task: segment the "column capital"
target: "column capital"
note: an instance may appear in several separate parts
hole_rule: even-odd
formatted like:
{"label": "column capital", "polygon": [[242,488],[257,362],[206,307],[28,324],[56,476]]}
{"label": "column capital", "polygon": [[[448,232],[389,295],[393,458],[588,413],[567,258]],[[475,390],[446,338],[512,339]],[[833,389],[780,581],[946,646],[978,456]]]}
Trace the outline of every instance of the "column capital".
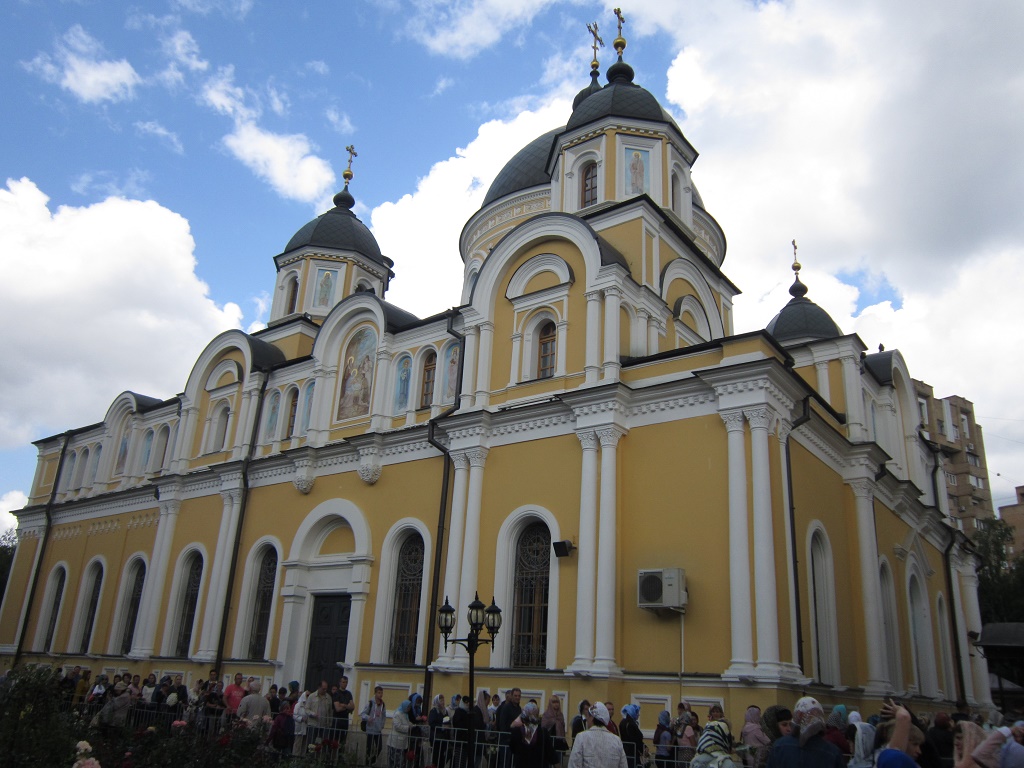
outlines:
{"label": "column capital", "polygon": [[601,297],[601,290],[594,290],[585,293],[584,296],[587,301],[598,301]]}
{"label": "column capital", "polygon": [[743,410],[744,415],[750,423],[751,429],[763,429],[767,430],[771,425],[774,414],[770,408],[766,407],[758,407]]}
{"label": "column capital", "polygon": [[598,439],[594,430],[583,430],[575,432],[578,438],[584,451],[593,450],[597,450],[598,444]]}
{"label": "column capital", "polygon": [[873,489],[874,485],[871,480],[863,479],[855,479],[846,481],[857,498],[873,498]]}
{"label": "column capital", "polygon": [[793,428],[791,423],[781,418],[778,423],[777,432],[777,438],[780,444],[784,445],[792,431]]}
{"label": "column capital", "polygon": [[180,499],[168,499],[159,501],[160,516],[174,516],[178,514],[182,503]]}
{"label": "column capital", "polygon": [[469,466],[469,458],[466,451],[459,451],[455,452],[451,452],[450,455],[456,470],[466,470]]}
{"label": "column capital", "polygon": [[609,426],[600,427],[595,430],[597,436],[600,441],[602,448],[609,447],[615,447],[622,436],[626,434],[627,430],[615,425],[607,425]]}
{"label": "column capital", "polygon": [[483,447],[477,447],[466,451],[466,455],[472,468],[483,468],[490,449]]}
{"label": "column capital", "polygon": [[604,288],[603,292],[606,297],[622,297],[622,291],[621,287],[615,285],[611,285]]}
{"label": "column capital", "polygon": [[733,432],[742,431],[744,427],[744,422],[745,418],[743,412],[739,411],[724,412],[719,414],[726,426],[727,432]]}
{"label": "column capital", "polygon": [[814,363],[815,367],[819,370],[823,369],[827,369],[830,361],[828,360],[819,360]]}
{"label": "column capital", "polygon": [[645,321],[651,319],[651,313],[647,310],[643,308],[636,309],[637,315],[640,319]]}

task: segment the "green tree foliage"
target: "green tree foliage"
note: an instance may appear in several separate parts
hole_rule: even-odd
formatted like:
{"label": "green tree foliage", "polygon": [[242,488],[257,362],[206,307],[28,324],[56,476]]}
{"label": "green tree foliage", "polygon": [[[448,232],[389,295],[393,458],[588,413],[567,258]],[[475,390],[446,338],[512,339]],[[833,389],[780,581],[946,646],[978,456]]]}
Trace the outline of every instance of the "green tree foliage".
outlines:
{"label": "green tree foliage", "polygon": [[15,528],[10,528],[0,536],[0,595],[1,597],[4,593],[12,565],[17,543],[17,538]]}
{"label": "green tree foliage", "polygon": [[1019,555],[1013,560],[1008,559],[1007,548],[1013,539],[1013,529],[1002,519],[994,519],[976,533],[973,540],[981,563],[978,570],[979,586],[979,601],[983,624],[998,622],[1024,622],[1024,557]]}
{"label": "green tree foliage", "polygon": [[11,670],[0,684],[0,756],[3,765],[13,767],[69,766],[73,762],[74,748],[67,719],[61,712],[60,672],[47,666],[26,667],[18,666]]}

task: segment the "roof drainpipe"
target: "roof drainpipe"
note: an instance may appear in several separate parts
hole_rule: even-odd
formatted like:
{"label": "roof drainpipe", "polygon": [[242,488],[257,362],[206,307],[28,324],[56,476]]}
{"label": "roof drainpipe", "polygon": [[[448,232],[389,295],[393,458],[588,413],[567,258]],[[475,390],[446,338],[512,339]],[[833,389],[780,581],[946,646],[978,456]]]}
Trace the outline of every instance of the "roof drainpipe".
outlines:
{"label": "roof drainpipe", "polygon": [[252,428],[248,451],[242,461],[241,473],[242,477],[242,492],[229,572],[224,607],[221,618],[217,648],[217,655],[213,666],[219,679],[220,669],[224,659],[224,645],[226,640],[227,624],[231,609],[231,597],[233,590],[243,527],[249,493],[248,469],[256,449],[259,426],[261,422],[264,398],[269,382],[271,367],[257,369],[264,375],[260,390]]}
{"label": "roof drainpipe", "polygon": [[[958,692],[957,700],[966,700],[964,673],[961,655],[961,641],[958,626],[956,606],[953,601],[954,587],[951,559],[950,555],[956,542],[956,531],[951,528],[949,544],[943,552],[943,558],[947,589],[949,596],[949,616],[954,646],[954,655]],[[918,435],[921,440],[934,456],[935,462],[931,475],[935,507],[939,510],[939,494],[938,473],[941,469],[941,450],[923,437],[919,428]]]}
{"label": "roof drainpipe", "polygon": [[449,311],[446,332],[458,341],[460,364],[458,368],[454,400],[452,405],[436,417],[429,420],[427,438],[428,442],[443,454],[443,466],[438,518],[431,586],[430,607],[425,653],[426,657],[423,695],[425,700],[430,700],[431,696],[433,671],[431,665],[435,650],[435,634],[433,630],[433,618],[438,611],[441,571],[441,561],[444,549],[446,522],[449,503],[448,499],[452,464],[451,455],[446,446],[435,438],[437,423],[459,409],[462,389],[465,354],[465,336],[454,329],[454,320],[460,313],[454,309]]}
{"label": "roof drainpipe", "polygon": [[65,461],[67,449],[72,432],[67,430],[63,435],[63,441],[51,493],[44,510],[45,522],[45,528],[29,591],[26,610],[21,625],[15,654],[12,666],[17,666],[23,651],[24,639],[28,624],[37,587],[39,575],[42,568],[52,526],[52,510],[58,490]]}
{"label": "roof drainpipe", "polygon": [[[795,517],[795,504],[793,492],[793,474],[790,449],[791,439],[787,439],[785,446],[789,503],[790,532],[792,559],[792,565],[794,576],[793,588],[794,592],[794,604],[796,608],[796,617],[797,665],[802,671],[804,668],[804,654],[799,582],[797,577],[799,560],[798,556]],[[790,437],[797,428],[810,420],[809,395],[803,399],[803,413],[791,424]]]}

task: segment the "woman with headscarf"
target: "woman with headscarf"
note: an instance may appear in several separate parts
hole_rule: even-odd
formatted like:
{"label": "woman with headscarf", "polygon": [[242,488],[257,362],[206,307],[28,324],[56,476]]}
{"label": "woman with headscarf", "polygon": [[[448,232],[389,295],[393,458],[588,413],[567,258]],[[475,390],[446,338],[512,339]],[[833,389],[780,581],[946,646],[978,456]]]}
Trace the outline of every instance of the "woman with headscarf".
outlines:
{"label": "woman with headscarf", "polygon": [[436,694],[432,700],[432,705],[428,715],[429,737],[432,748],[432,764],[437,768],[444,768],[447,762],[448,754],[448,743],[450,735],[446,725],[450,720],[445,704],[445,700],[443,694]]}
{"label": "woman with headscarf", "polygon": [[986,738],[986,734],[980,726],[968,720],[957,721],[954,731],[954,768],[979,768],[972,757],[972,753]]}
{"label": "woman with headscarf", "polygon": [[834,706],[826,722],[824,738],[838,748],[843,755],[847,756],[851,754],[851,746],[845,735],[845,731],[847,723],[847,710],[845,705],[839,704]]}
{"label": "woman with headscarf", "polygon": [[619,725],[619,735],[623,742],[628,768],[634,768],[643,761],[644,739],[638,721],[640,713],[640,706],[632,703],[622,707],[621,712],[623,717]]}
{"label": "woman with headscarf", "polygon": [[411,720],[412,704],[411,699],[405,699],[399,706],[392,716],[392,729],[388,741],[388,768],[404,768],[406,759],[405,754],[409,747],[410,741],[410,733],[413,727]]}
{"label": "woman with headscarf", "polygon": [[541,717],[541,727],[550,734],[557,750],[565,751],[569,748],[566,739],[566,726],[564,714],[561,708],[561,698],[553,694],[549,700],[548,705]]}
{"label": "woman with headscarf", "polygon": [[[874,760],[874,745],[876,734],[876,730],[872,725],[862,722],[858,720],[851,726],[854,730],[853,749],[853,754],[848,764],[848,768],[872,768]],[[850,718],[852,721],[852,716],[857,713],[852,713]]]}
{"label": "woman with headscarf", "polygon": [[790,735],[792,728],[792,712],[787,708],[780,705],[773,705],[765,709],[761,717],[761,726],[763,733],[768,737],[770,745],[783,736]]}
{"label": "woman with headscarf", "polygon": [[655,761],[657,768],[670,768],[674,760],[674,733],[672,727],[672,715],[667,709],[659,713],[658,720],[653,737],[653,741],[655,748]]}
{"label": "woman with headscarf", "polygon": [[535,702],[530,701],[523,707],[519,716],[510,725],[509,748],[512,755],[514,768],[546,768],[560,761],[559,753],[555,750],[551,734],[542,727],[539,708]]}
{"label": "woman with headscarf", "polygon": [[626,758],[621,739],[606,729],[611,717],[607,708],[603,703],[599,702],[589,708],[590,726],[580,733],[574,740],[567,768],[627,768]]}
{"label": "woman with headscarf", "polygon": [[745,722],[741,730],[740,742],[749,749],[744,756],[744,764],[749,768],[753,768],[757,765],[763,765],[767,747],[770,745],[771,741],[761,728],[761,720],[762,712],[758,706],[752,705],[747,708],[745,715]]}
{"label": "woman with headscarf", "polygon": [[578,709],[578,714],[573,719],[571,725],[571,736],[574,741],[579,734],[586,730],[587,727],[586,718],[590,708],[590,703],[587,699],[583,699],[579,702]]}
{"label": "woman with headscarf", "polygon": [[802,697],[796,704],[792,722],[794,727],[791,734],[782,736],[774,742],[768,760],[767,768],[845,768],[845,762],[838,748],[824,739],[825,719],[823,708],[817,700],[812,697]]}
{"label": "woman with headscarf", "polygon": [[705,727],[698,738],[695,757],[690,761],[690,768],[740,768],[739,764],[732,758],[732,739],[728,723],[724,720],[712,720]]}

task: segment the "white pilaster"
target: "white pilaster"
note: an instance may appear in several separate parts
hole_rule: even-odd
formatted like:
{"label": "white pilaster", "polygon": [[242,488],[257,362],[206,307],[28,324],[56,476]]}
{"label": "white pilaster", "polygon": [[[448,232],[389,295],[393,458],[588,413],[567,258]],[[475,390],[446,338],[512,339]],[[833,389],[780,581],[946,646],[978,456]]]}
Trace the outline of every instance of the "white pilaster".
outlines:
{"label": "white pilaster", "polygon": [[[864,628],[865,633],[864,640],[868,664],[865,694],[870,695],[884,695],[889,688],[883,654],[870,652],[875,648],[882,648],[884,644],[881,592],[874,514],[874,497],[872,483],[864,478],[849,483],[855,496]],[[891,681],[894,686],[897,681]]]}
{"label": "white pilaster", "polygon": [[216,658],[222,614],[226,598],[227,583],[230,566],[230,549],[232,545],[239,511],[241,493],[239,489],[221,490],[223,505],[221,521],[216,548],[210,567],[211,576],[200,635],[199,643],[195,656],[195,660],[210,661]]}
{"label": "white pilaster", "polygon": [[959,634],[958,640],[960,667],[963,672],[963,681],[964,689],[961,695],[971,706],[976,706],[977,702],[974,696],[973,673],[972,667],[970,639],[967,635],[966,617],[961,586],[960,572],[958,568],[954,570],[952,581],[953,587],[952,609],[957,619],[957,627]]}
{"label": "white pilaster", "polygon": [[817,388],[818,392],[827,402],[831,403],[830,386],[828,371],[829,371],[829,361],[816,361],[815,365],[817,380]]}
{"label": "white pilaster", "polygon": [[486,408],[489,404],[491,376],[491,363],[493,348],[493,322],[484,322],[479,325],[479,341],[475,406],[479,408]]}
{"label": "white pilaster", "polygon": [[474,326],[465,330],[465,353],[463,361],[463,378],[461,401],[461,407],[465,409],[473,407],[475,398],[475,389],[478,342],[478,328]]}
{"label": "white pilaster", "polygon": [[[982,624],[977,594],[978,582],[976,574],[972,568],[969,572],[964,574],[962,591],[966,613],[965,618],[968,632],[975,632],[980,635],[982,631]],[[986,660],[976,648],[972,655],[971,673],[975,700],[983,707],[993,707],[989,682],[989,673]]]}
{"label": "white pilaster", "polygon": [[648,343],[649,329],[651,321],[650,313],[646,310],[641,308],[637,310],[638,326],[636,336],[639,346],[635,353],[640,356],[646,356],[650,353],[648,349]]}
{"label": "white pilaster", "polygon": [[314,369],[315,382],[314,389],[314,400],[310,416],[310,425],[307,431],[307,444],[313,447],[320,447],[326,443],[332,418],[331,407],[333,399],[334,384],[337,367],[330,368]]}
{"label": "white pilaster", "polygon": [[750,425],[753,492],[754,551],[756,635],[757,639],[757,662],[756,671],[759,676],[779,677],[780,671],[777,598],[773,520],[768,441],[768,430],[774,416],[768,407],[743,410]]}
{"label": "white pilaster", "polygon": [[161,613],[161,606],[169,561],[170,550],[181,502],[175,498],[160,501],[160,513],[153,553],[146,573],[132,648],[128,656],[136,660],[148,658],[154,654],[156,629]]}
{"label": "white pilaster", "polygon": [[732,656],[730,666],[725,674],[729,676],[750,675],[754,674],[753,655],[753,639],[751,629],[751,609],[748,517],[747,512],[747,482],[744,417],[742,412],[734,411],[720,414],[727,428],[729,507],[729,565],[731,650]]}
{"label": "white pilaster", "polygon": [[852,354],[840,358],[842,368],[845,396],[847,425],[849,438],[852,442],[863,442],[866,438],[863,397],[860,376],[859,362]]}
{"label": "white pilaster", "polygon": [[620,345],[620,308],[621,290],[616,286],[610,286],[604,289],[604,334],[603,381],[618,381],[620,367],[619,353]]}
{"label": "white pilaster", "polygon": [[[457,636],[467,637],[469,630],[467,614],[465,609],[477,589],[479,562],[480,523],[485,463],[488,452],[487,448],[480,447],[466,451],[470,465],[466,509],[466,518],[461,576],[459,592],[460,601],[466,605],[454,605],[458,619]],[[464,648],[460,646],[456,649],[455,660],[460,666],[468,662],[468,657]]]}
{"label": "white pilaster", "polygon": [[590,672],[594,661],[594,646],[596,594],[597,533],[598,439],[593,429],[576,432],[582,448],[582,460],[577,560],[577,575],[576,638],[575,659],[566,672]]}
{"label": "white pilaster", "polygon": [[[460,587],[467,498],[469,458],[464,452],[453,452],[451,456],[454,466],[454,479],[452,497],[452,504],[444,587],[444,596],[457,611],[461,610],[462,604],[460,593]],[[436,663],[443,665],[448,663],[455,655],[455,645],[450,645],[447,649],[439,648],[439,654]]]}
{"label": "white pilaster", "polygon": [[597,436],[601,443],[598,560],[601,565],[597,570],[597,594],[602,596],[596,607],[596,634],[594,672],[600,675],[612,675],[620,672],[615,657],[615,636],[617,581],[618,574],[616,553],[617,531],[617,443],[624,433],[618,426],[608,426],[596,429]]}
{"label": "white pilaster", "polygon": [[780,421],[777,432],[780,465],[779,481],[782,497],[782,505],[784,525],[786,569],[787,573],[787,589],[790,623],[790,633],[791,643],[789,661],[783,661],[781,665],[784,673],[797,678],[802,677],[802,671],[796,662],[799,657],[797,614],[793,549],[793,530],[790,515],[791,500],[789,493],[789,472],[786,446],[792,427],[787,421]]}
{"label": "white pilaster", "polygon": [[600,321],[601,299],[600,291],[595,290],[585,294],[587,305],[585,352],[585,384],[593,384],[598,382],[601,368],[600,361],[600,350],[601,332]]}
{"label": "white pilaster", "polygon": [[512,336],[512,345],[510,367],[509,387],[517,385],[521,377],[520,369],[522,346],[522,333],[514,333]]}

